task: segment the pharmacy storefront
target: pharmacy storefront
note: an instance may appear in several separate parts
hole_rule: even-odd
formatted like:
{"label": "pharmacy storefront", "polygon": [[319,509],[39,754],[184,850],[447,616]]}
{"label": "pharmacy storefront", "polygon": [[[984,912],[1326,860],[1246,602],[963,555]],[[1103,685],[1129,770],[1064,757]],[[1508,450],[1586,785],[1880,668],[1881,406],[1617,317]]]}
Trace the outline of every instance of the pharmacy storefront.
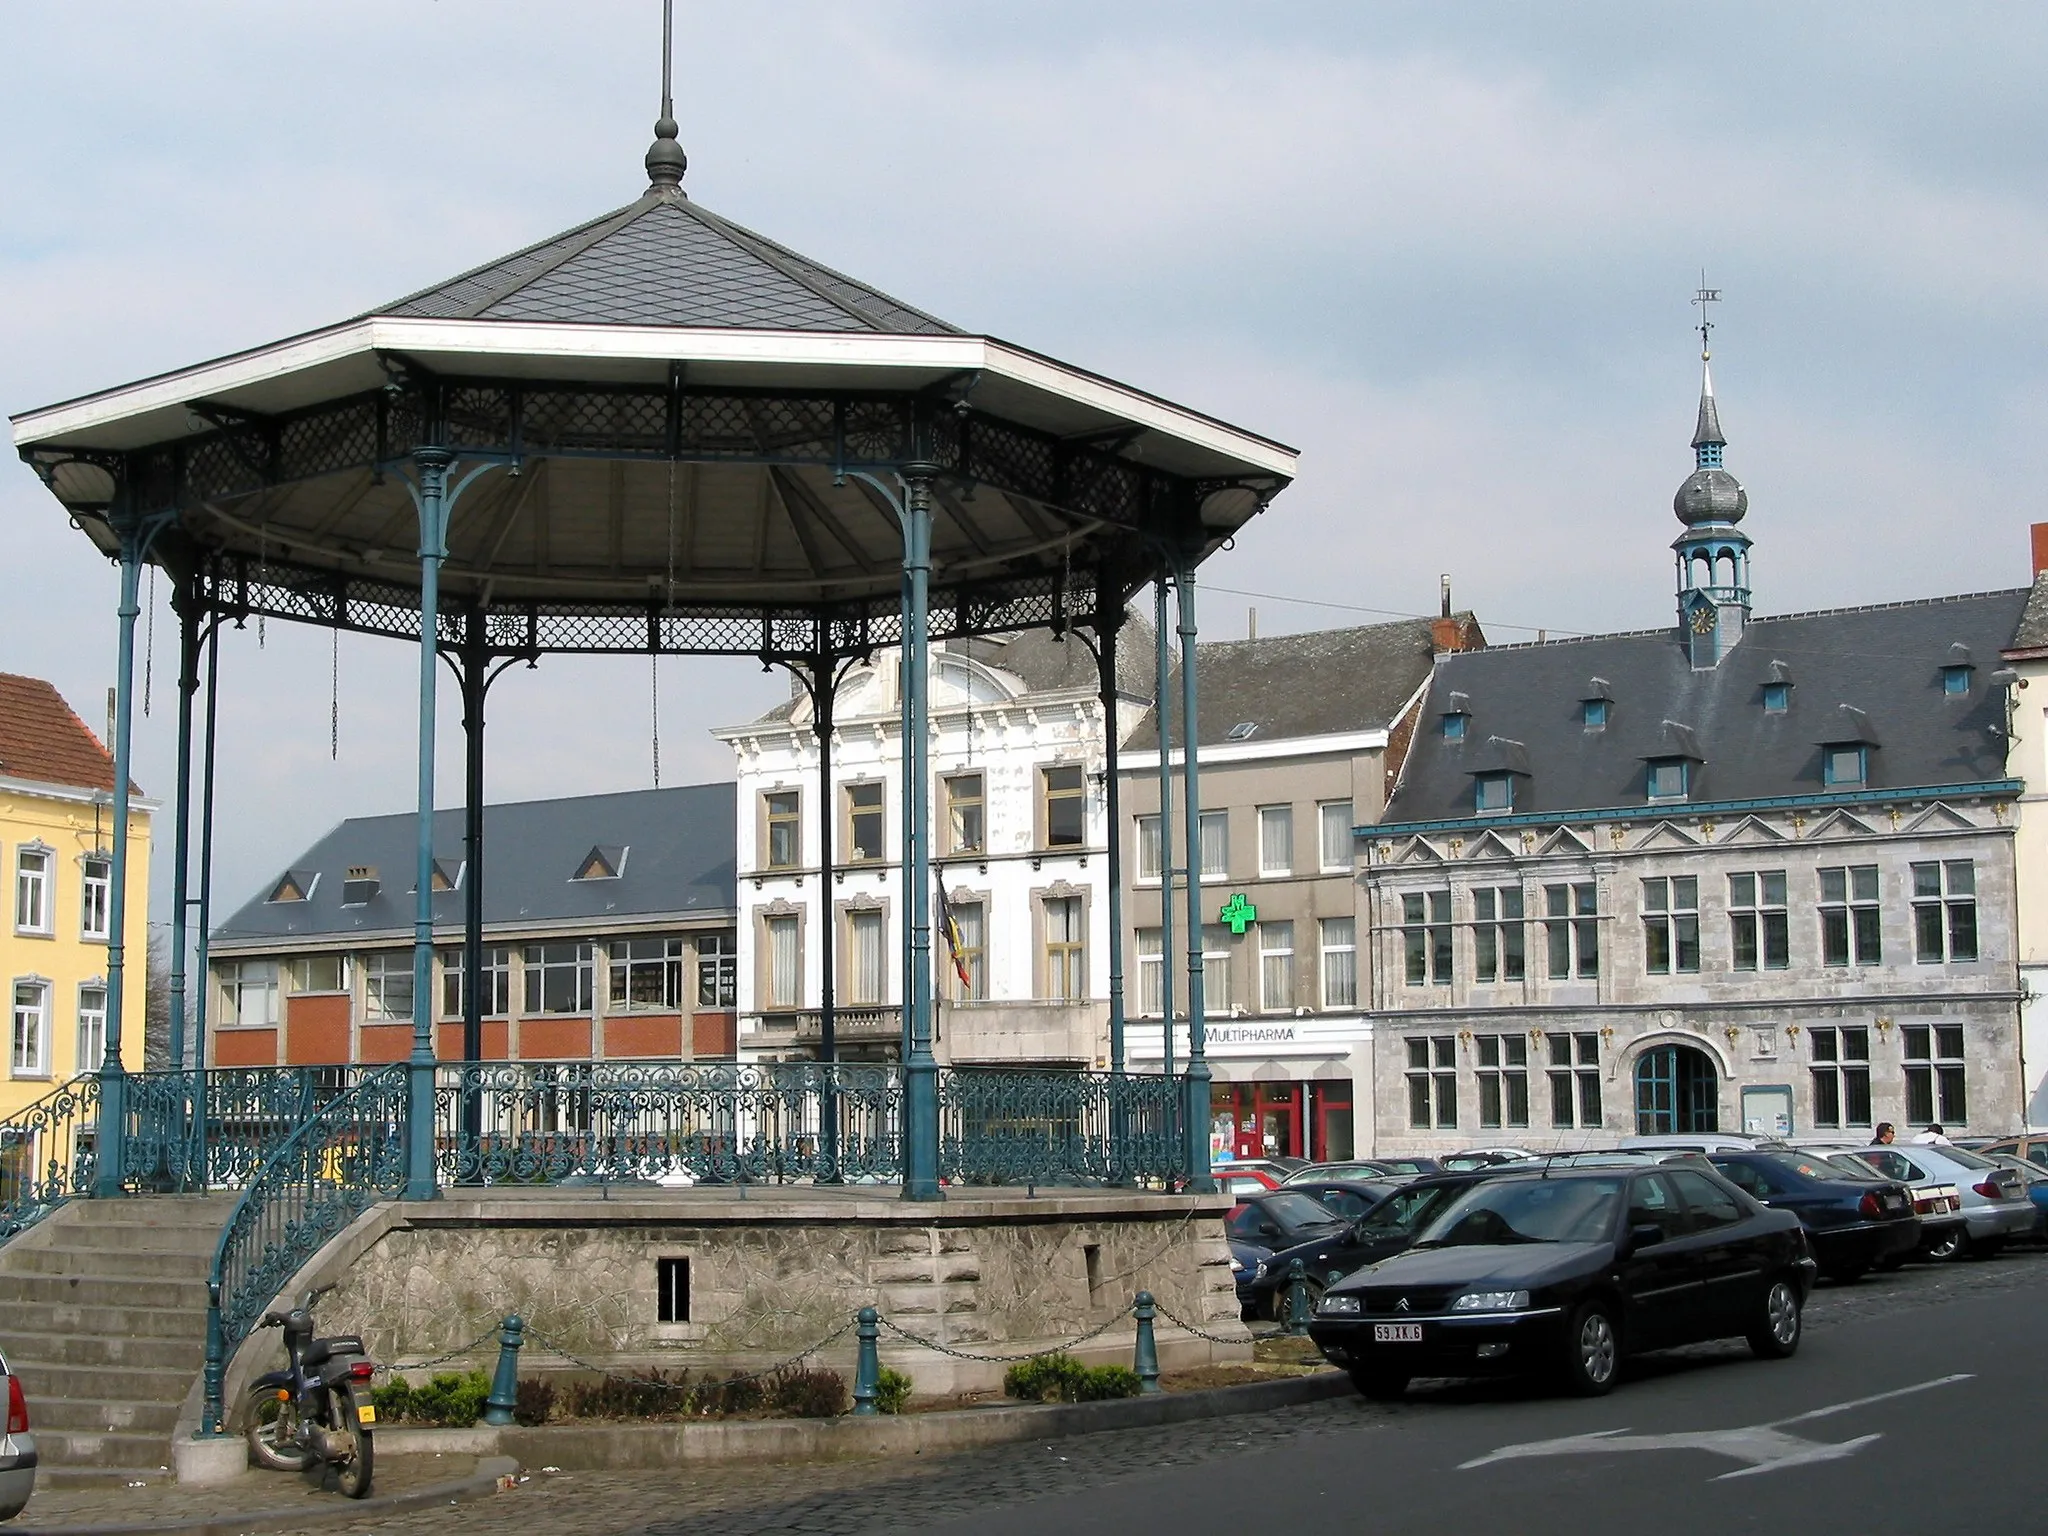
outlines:
{"label": "pharmacy storefront", "polygon": [[[1350,1158],[1370,1142],[1370,1127],[1354,1117],[1370,1115],[1371,1022],[1361,1015],[1305,1013],[1289,1017],[1225,1017],[1210,1021],[1204,1039],[1212,1077],[1211,1159],[1216,1165],[1244,1158],[1293,1157],[1317,1160]],[[1160,1026],[1133,1020],[1126,1033],[1132,1069],[1156,1072],[1161,1065]],[[1186,1064],[1187,1027],[1176,1024],[1172,1068],[1177,1071]]]}

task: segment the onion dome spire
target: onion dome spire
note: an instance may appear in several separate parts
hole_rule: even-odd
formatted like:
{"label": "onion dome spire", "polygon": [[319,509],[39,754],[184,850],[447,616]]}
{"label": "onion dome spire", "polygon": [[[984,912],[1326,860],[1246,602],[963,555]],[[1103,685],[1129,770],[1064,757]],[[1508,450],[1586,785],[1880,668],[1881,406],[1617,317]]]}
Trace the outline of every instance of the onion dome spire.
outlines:
{"label": "onion dome spire", "polygon": [[662,99],[660,116],[655,125],[655,140],[647,152],[644,162],[652,193],[681,196],[681,182],[687,168],[687,156],[678,142],[679,128],[673,113],[671,81],[673,0],[663,0]]}
{"label": "onion dome spire", "polygon": [[1702,287],[1694,301],[1702,307],[1702,318],[1697,328],[1701,336],[1702,385],[1693,444],[1697,468],[1683,483],[1674,498],[1674,514],[1689,527],[1704,523],[1737,523],[1747,512],[1747,494],[1736,478],[1722,467],[1726,440],[1720,424],[1711,371],[1709,336],[1713,324],[1706,318],[1706,305],[1719,299],[1719,291]]}

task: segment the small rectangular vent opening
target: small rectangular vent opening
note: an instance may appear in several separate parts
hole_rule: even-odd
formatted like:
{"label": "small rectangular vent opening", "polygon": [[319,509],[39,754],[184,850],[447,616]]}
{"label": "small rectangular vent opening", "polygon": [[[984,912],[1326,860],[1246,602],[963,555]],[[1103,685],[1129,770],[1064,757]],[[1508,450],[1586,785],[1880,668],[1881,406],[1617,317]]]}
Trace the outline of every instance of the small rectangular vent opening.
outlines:
{"label": "small rectangular vent opening", "polygon": [[685,1323],[690,1321],[690,1260],[686,1257],[660,1257],[657,1261],[657,1321],[661,1323]]}
{"label": "small rectangular vent opening", "polygon": [[1083,1250],[1087,1284],[1091,1305],[1098,1303],[1103,1282],[1100,1244],[1086,1244]]}

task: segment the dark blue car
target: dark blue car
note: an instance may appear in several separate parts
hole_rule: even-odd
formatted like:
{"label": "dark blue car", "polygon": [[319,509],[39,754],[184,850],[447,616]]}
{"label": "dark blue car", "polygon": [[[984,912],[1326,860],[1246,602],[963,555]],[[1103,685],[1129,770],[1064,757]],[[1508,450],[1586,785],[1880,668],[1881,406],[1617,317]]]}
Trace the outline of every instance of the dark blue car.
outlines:
{"label": "dark blue car", "polygon": [[1857,1182],[1824,1158],[1805,1156],[1793,1150],[1709,1154],[1715,1170],[1761,1203],[1798,1216],[1822,1276],[1838,1282],[1851,1282],[1871,1269],[1902,1258],[1917,1247],[1921,1233],[1910,1190],[1893,1182]]}

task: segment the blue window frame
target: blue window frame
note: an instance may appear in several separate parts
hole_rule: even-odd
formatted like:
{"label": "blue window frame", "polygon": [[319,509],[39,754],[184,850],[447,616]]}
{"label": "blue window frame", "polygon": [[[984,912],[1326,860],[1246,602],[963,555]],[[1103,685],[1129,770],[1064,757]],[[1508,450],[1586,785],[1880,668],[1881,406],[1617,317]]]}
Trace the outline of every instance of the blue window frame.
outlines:
{"label": "blue window frame", "polygon": [[1824,783],[1831,786],[1852,786],[1865,784],[1867,780],[1867,748],[1861,744],[1828,746],[1823,748],[1823,771]]}
{"label": "blue window frame", "polygon": [[1448,741],[1460,741],[1464,739],[1466,724],[1468,718],[1464,713],[1445,713],[1441,718],[1441,736]]}
{"label": "blue window frame", "polygon": [[1781,681],[1763,684],[1762,699],[1763,710],[1767,713],[1785,713],[1789,708],[1790,685]]}
{"label": "blue window frame", "polygon": [[1475,783],[1475,809],[1482,813],[1499,813],[1512,810],[1514,790],[1514,775],[1506,773],[1477,776]]}
{"label": "blue window frame", "polygon": [[1681,758],[1651,760],[1647,767],[1646,780],[1647,798],[1652,801],[1681,800],[1687,796],[1689,789],[1689,762]]}
{"label": "blue window frame", "polygon": [[1589,729],[1602,729],[1607,723],[1608,719],[1609,701],[1603,698],[1590,698],[1582,701],[1582,724]]}
{"label": "blue window frame", "polygon": [[1941,670],[1943,693],[1948,696],[1959,696],[1968,694],[1970,690],[1970,674],[1973,669],[1969,665],[1945,665]]}

